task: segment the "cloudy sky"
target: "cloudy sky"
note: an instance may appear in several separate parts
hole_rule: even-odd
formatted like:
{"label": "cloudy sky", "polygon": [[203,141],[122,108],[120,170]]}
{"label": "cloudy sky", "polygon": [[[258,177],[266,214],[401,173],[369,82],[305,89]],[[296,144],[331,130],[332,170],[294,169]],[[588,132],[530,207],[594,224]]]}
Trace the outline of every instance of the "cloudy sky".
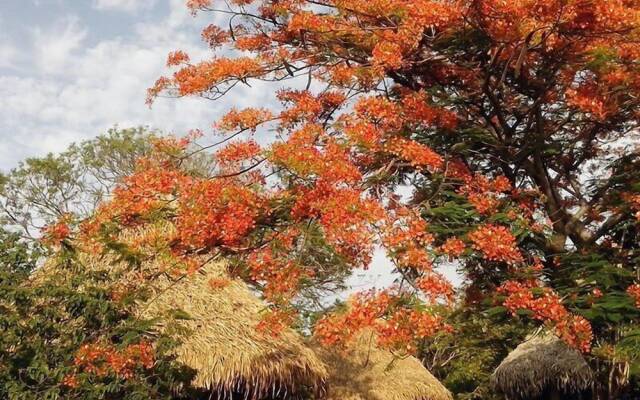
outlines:
{"label": "cloudy sky", "polygon": [[160,99],[150,110],[144,103],[147,88],[166,70],[164,66],[168,52],[177,49],[187,50],[197,58],[207,56],[207,50],[200,39],[200,29],[213,21],[214,15],[204,13],[194,18],[184,6],[185,0],[1,0],[0,6],[0,170],[6,171],[23,158],[63,150],[69,143],[94,136],[117,124],[121,127],[144,125],[180,135],[194,128],[206,129],[232,102],[240,106],[263,102],[270,91],[242,88],[224,101],[213,103],[197,99]]}

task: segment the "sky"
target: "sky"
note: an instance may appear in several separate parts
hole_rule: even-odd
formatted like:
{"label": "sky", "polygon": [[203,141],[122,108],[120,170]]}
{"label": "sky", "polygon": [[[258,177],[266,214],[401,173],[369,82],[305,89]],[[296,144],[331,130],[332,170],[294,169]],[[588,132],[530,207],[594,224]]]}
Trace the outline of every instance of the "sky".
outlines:
{"label": "sky", "polygon": [[[211,132],[211,125],[230,107],[262,106],[271,100],[277,87],[261,84],[238,87],[230,94],[215,102],[196,98],[178,99],[158,99],[150,109],[145,103],[146,91],[161,74],[169,72],[165,66],[167,53],[178,49],[187,51],[195,61],[211,55],[200,38],[201,28],[215,22],[216,16],[210,13],[201,13],[194,17],[185,7],[185,0],[0,0],[0,171],[7,171],[26,158],[64,150],[69,144],[94,137],[117,125],[121,128],[144,126],[181,136],[193,128]],[[357,289],[387,285],[397,278],[390,273],[391,267],[383,252],[377,251],[370,271],[358,271],[349,282]],[[455,270],[442,272],[456,280]]]}
{"label": "sky", "polygon": [[208,50],[200,39],[200,29],[214,21],[215,15],[204,13],[194,18],[184,6],[185,0],[1,0],[0,5],[0,135],[0,170],[6,171],[16,165],[19,160],[65,149],[70,143],[93,137],[116,125],[123,128],[143,125],[180,136],[197,127],[206,131],[216,119],[232,105],[245,106],[260,104],[271,91],[257,89],[241,88],[231,96],[215,103],[197,99],[159,99],[150,110],[145,104],[146,89],[162,74],[169,71],[164,67],[168,52],[179,49],[187,51],[196,59],[208,56]]}

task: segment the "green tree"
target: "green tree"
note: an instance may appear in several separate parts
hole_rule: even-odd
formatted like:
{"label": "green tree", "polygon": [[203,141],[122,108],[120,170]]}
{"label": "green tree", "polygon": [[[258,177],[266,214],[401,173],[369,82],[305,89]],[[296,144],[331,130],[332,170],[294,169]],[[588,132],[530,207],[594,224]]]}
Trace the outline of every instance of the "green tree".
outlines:
{"label": "green tree", "polygon": [[150,152],[156,133],[143,128],[119,129],[114,128],[94,139],[71,145],[67,150],[59,154],[49,154],[43,157],[28,158],[8,173],[0,176],[0,220],[24,237],[32,240],[38,237],[43,227],[69,214],[81,218],[90,215],[100,201],[106,198],[110,192],[121,179],[135,171],[136,161]]}
{"label": "green tree", "polygon": [[498,400],[503,398],[495,392],[490,383],[491,374],[509,352],[519,345],[535,327],[525,320],[514,321],[506,316],[498,317],[492,317],[482,312],[481,308],[467,305],[459,308],[450,315],[448,319],[455,331],[455,335],[440,335],[433,339],[425,341],[420,349],[420,356],[425,366],[450,389],[457,400]]}

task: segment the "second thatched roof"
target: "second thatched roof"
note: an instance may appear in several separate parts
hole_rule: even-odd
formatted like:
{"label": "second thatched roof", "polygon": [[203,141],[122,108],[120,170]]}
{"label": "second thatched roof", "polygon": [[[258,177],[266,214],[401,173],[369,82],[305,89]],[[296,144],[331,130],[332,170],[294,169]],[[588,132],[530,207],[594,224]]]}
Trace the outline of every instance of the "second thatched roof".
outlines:
{"label": "second thatched roof", "polygon": [[541,333],[534,335],[514,349],[497,368],[492,377],[492,384],[510,399],[529,399],[538,397],[548,390],[553,390],[568,394],[581,392],[590,388],[593,381],[593,373],[583,356],[576,350],[571,348],[556,336],[550,333]]}
{"label": "second thatched roof", "polygon": [[399,358],[390,352],[377,347],[375,335],[371,332],[364,331],[345,351],[323,348],[319,346],[315,346],[317,353],[327,365],[330,374],[327,383],[327,400],[452,400],[451,394],[416,358],[411,356]]}

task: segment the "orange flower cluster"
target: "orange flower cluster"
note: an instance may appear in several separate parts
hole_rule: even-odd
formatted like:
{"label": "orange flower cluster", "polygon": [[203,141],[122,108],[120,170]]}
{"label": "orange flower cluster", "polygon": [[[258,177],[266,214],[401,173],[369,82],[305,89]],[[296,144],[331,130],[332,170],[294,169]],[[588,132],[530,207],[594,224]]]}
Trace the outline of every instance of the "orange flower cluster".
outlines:
{"label": "orange flower cluster", "polygon": [[635,301],[637,307],[640,308],[640,284],[636,284],[632,285],[627,288],[627,292]]}
{"label": "orange flower cluster", "polygon": [[359,181],[362,176],[347,148],[339,144],[332,137],[327,137],[319,125],[306,125],[300,129],[294,131],[286,141],[274,144],[271,148],[270,160],[273,164],[285,167],[300,177],[308,179],[314,179],[318,184],[323,183],[333,185],[342,183],[353,184]]}
{"label": "orange flower cluster", "polygon": [[471,203],[479,214],[486,215],[490,215],[494,213],[501,202],[494,196],[490,194],[480,193],[470,193],[467,197],[469,202]]}
{"label": "orange flower cluster", "polygon": [[387,231],[383,238],[383,243],[393,261],[402,269],[408,268],[423,271],[431,271],[432,267],[431,256],[426,247],[433,242],[433,235],[428,232],[428,225],[424,219],[417,215],[407,208],[400,208],[389,214],[389,217],[392,223],[388,223],[386,229]]}
{"label": "orange flower cluster", "polygon": [[434,303],[440,300],[442,300],[450,304],[453,303],[454,297],[454,289],[451,283],[438,273],[430,272],[416,281],[416,285],[430,303]]}
{"label": "orange flower cluster", "polygon": [[[152,139],[153,148],[158,154],[167,155],[176,155],[185,150],[196,140],[202,137],[203,133],[199,130],[195,129],[190,131],[187,135],[182,137],[168,136],[160,138],[156,138]],[[152,161],[149,160],[145,162]]]}
{"label": "orange flower cluster", "polygon": [[226,179],[218,179],[216,180],[200,180],[182,188],[179,199],[179,213],[176,224],[182,243],[189,246],[209,248],[222,245],[227,246],[237,246],[255,226],[257,218],[264,206],[264,201],[253,191],[249,188],[237,185],[233,181]]}
{"label": "orange flower cluster", "polygon": [[[167,196],[189,180],[179,172],[150,160],[140,160],[139,165],[139,172],[124,179],[123,183],[114,189],[113,196],[116,201],[102,205],[96,217],[98,222],[117,217],[123,224],[129,224],[137,218],[166,206]],[[92,221],[87,221],[88,225]]]}
{"label": "orange flower cluster", "polygon": [[281,309],[271,309],[264,315],[262,317],[256,327],[257,331],[272,337],[279,337],[286,327],[290,326],[294,320],[294,314],[288,311]]}
{"label": "orange flower cluster", "polygon": [[460,2],[453,1],[445,2],[430,0],[414,0],[416,1],[407,2],[406,5],[410,19],[410,23],[418,26],[427,27],[440,28],[450,26],[460,23],[463,15]]}
{"label": "orange flower cluster", "polygon": [[457,117],[452,111],[429,104],[427,100],[429,96],[422,91],[414,92],[402,90],[398,101],[391,101],[386,98],[378,96],[363,97],[356,102],[354,108],[356,120],[351,123],[364,124],[372,124],[392,140],[399,139],[408,140],[395,135],[402,133],[403,129],[413,131],[420,129],[429,129],[437,126],[452,130],[457,125]]}
{"label": "orange flower cluster", "polygon": [[345,135],[355,148],[363,148],[369,150],[376,150],[379,148],[383,133],[375,124],[366,121],[350,120],[343,118]]}
{"label": "orange flower cluster", "polygon": [[436,125],[450,130],[455,128],[457,124],[457,118],[456,114],[450,111],[427,104],[428,95],[422,91],[417,92],[404,92],[401,99],[402,105],[402,111],[404,119],[407,123],[417,124],[417,127],[429,127]]}
{"label": "orange flower cluster", "polygon": [[302,31],[306,31],[325,32],[331,29],[335,28],[334,19],[329,16],[323,16],[312,12],[304,11],[300,11],[292,16],[287,26],[287,31],[298,33]]}
{"label": "orange flower cluster", "polygon": [[504,302],[504,306],[508,308],[514,314],[519,309],[525,309],[533,312],[533,318],[544,321],[550,320],[553,321],[559,321],[567,317],[568,312],[562,304],[558,295],[548,288],[537,288],[542,291],[542,295],[535,296],[532,290],[536,287],[534,282],[523,283],[512,281],[508,281],[498,290],[509,295]]}
{"label": "orange flower cluster", "polygon": [[556,322],[555,327],[556,332],[568,345],[581,351],[584,353],[588,353],[591,349],[591,345],[593,341],[593,331],[590,323],[583,317],[575,315],[570,315],[566,318]]}
{"label": "orange flower cluster", "polygon": [[63,377],[62,382],[61,381],[62,386],[73,389],[78,387],[79,385],[78,379],[76,375],[74,374],[68,374]]}
{"label": "orange flower cluster", "polygon": [[263,71],[263,66],[258,59],[248,57],[236,58],[238,59],[221,58],[210,61],[201,62],[197,64],[185,66],[174,73],[173,79],[162,81],[156,85],[150,94],[157,93],[170,86],[175,87],[179,95],[183,96],[202,93],[207,91],[215,86],[226,82],[232,79],[246,79],[253,76],[259,76]]}
{"label": "orange flower cluster", "polygon": [[188,54],[183,51],[179,50],[178,50],[169,54],[166,65],[169,67],[172,66],[176,66],[184,63],[188,63],[190,60]]}
{"label": "orange flower cluster", "polygon": [[154,351],[151,345],[145,341],[141,343],[127,346],[124,350],[117,350],[112,346],[95,343],[83,345],[76,354],[74,360],[74,364],[78,369],[87,373],[103,376],[109,374],[114,374],[121,378],[128,379],[132,377],[136,369],[141,367],[147,369],[153,368],[154,362]]}
{"label": "orange flower cluster", "polygon": [[399,43],[388,41],[381,41],[374,46],[372,53],[373,63],[387,69],[399,69],[403,64],[402,47]]}
{"label": "orange flower cluster", "polygon": [[458,192],[467,196],[468,201],[474,206],[477,212],[483,215],[491,215],[496,211],[501,202],[501,196],[513,188],[507,178],[503,176],[498,176],[492,179],[481,175],[476,174],[475,176],[463,176],[464,185],[459,188]]}
{"label": "orange flower cluster", "polygon": [[255,252],[250,255],[248,259],[248,265],[250,269],[252,279],[257,282],[265,282],[263,292],[266,299],[277,304],[284,305],[294,297],[297,292],[301,279],[309,275],[305,270],[292,260],[288,259],[286,253],[282,253],[290,246],[286,246],[286,239],[278,241],[278,245],[285,245],[285,247],[281,252],[277,252],[268,247]]}
{"label": "orange flower cluster", "polygon": [[286,108],[279,115],[282,127],[291,127],[302,122],[309,124],[315,123],[326,111],[333,111],[340,106],[345,100],[344,95],[331,91],[322,93],[316,96],[307,90],[300,91],[290,90],[282,90],[277,93],[277,97]]}
{"label": "orange flower cluster", "polygon": [[452,332],[452,328],[443,322],[443,317],[422,311],[399,308],[385,322],[380,324],[377,328],[378,338],[378,346],[407,354],[414,354],[418,349],[417,345],[420,341],[434,336],[440,333]]}
{"label": "orange flower cluster", "polygon": [[346,312],[325,317],[316,325],[314,334],[322,344],[328,346],[343,345],[348,343],[360,332],[365,329],[372,329],[376,336],[380,346],[409,354],[415,352],[417,343],[422,340],[442,332],[451,332],[451,327],[444,323],[441,317],[428,312],[398,307],[401,298],[391,295],[388,291],[362,293],[353,297]]}
{"label": "orange flower cluster", "polygon": [[523,257],[520,251],[517,247],[516,239],[507,227],[490,224],[486,224],[477,229],[469,234],[469,238],[473,243],[473,248],[481,252],[484,258],[491,261],[500,261],[512,264],[523,262]]}
{"label": "orange flower cluster", "polygon": [[398,137],[394,138],[390,138],[385,145],[385,150],[409,162],[413,166],[419,169],[426,168],[433,171],[441,169],[444,163],[443,158],[427,146],[410,139]]}
{"label": "orange flower cluster", "polygon": [[214,49],[223,45],[229,40],[230,36],[228,32],[215,25],[212,24],[203,29],[201,35],[204,42],[208,44],[211,49]]}
{"label": "orange flower cluster", "polygon": [[595,86],[590,85],[589,85],[567,90],[566,94],[568,103],[581,110],[592,115],[596,119],[600,121],[605,120],[609,112],[604,98],[600,96]]}
{"label": "orange flower cluster", "polygon": [[339,188],[320,181],[312,190],[302,190],[292,210],[292,215],[297,219],[310,218],[318,218],[323,228],[327,241],[342,255],[355,265],[366,267],[370,260],[374,247],[376,235],[374,228],[375,224],[383,218],[384,211],[377,201],[363,197],[360,191],[346,188]]}
{"label": "orange flower cluster", "polygon": [[62,218],[61,220],[51,225],[46,226],[42,230],[43,237],[42,238],[42,242],[48,245],[55,246],[59,245],[71,235],[71,227],[70,229],[68,218]]}
{"label": "orange flower cluster", "polygon": [[323,317],[315,327],[314,333],[321,343],[326,346],[339,345],[349,342],[355,335],[363,329],[376,326],[378,322],[387,312],[395,299],[388,291],[383,291],[378,293],[374,292],[361,293],[353,296],[350,300],[348,310],[342,314],[336,314]]}
{"label": "orange flower cluster", "polygon": [[440,248],[440,250],[451,258],[457,258],[461,256],[464,252],[466,248],[466,244],[458,238],[452,237],[446,240],[444,244]]}
{"label": "orange flower cluster", "polygon": [[370,96],[359,99],[354,106],[355,115],[358,119],[375,124],[386,133],[393,133],[397,132],[402,128],[401,107],[394,102],[386,98],[379,96]]}
{"label": "orange flower cluster", "polygon": [[249,140],[247,141],[237,142],[231,143],[217,152],[216,151],[215,157],[218,162],[225,166],[235,165],[255,158],[261,153],[261,147],[253,140]]}
{"label": "orange flower cluster", "polygon": [[156,81],[153,86],[147,89],[147,94],[145,102],[147,105],[151,106],[156,98],[162,93],[169,90],[172,84],[171,78],[163,77],[159,77]]}
{"label": "orange flower cluster", "polygon": [[271,38],[261,33],[260,34],[244,36],[242,37],[236,38],[234,45],[236,49],[244,51],[265,51],[270,46],[271,42]]}
{"label": "orange flower cluster", "polygon": [[532,312],[532,318],[551,324],[555,329],[557,334],[570,345],[587,353],[590,349],[593,336],[590,324],[582,317],[570,314],[561,301],[560,297],[549,288],[538,287],[536,281],[525,282],[507,281],[499,288],[497,292],[508,295],[503,304],[514,316],[518,310],[528,310]]}
{"label": "orange flower cluster", "polygon": [[272,119],[273,117],[272,113],[268,110],[264,109],[247,108],[240,111],[233,109],[223,116],[221,120],[216,124],[214,126],[224,132],[230,132],[238,130],[252,130],[254,133],[258,126]]}
{"label": "orange flower cluster", "polygon": [[[138,172],[127,178],[114,190],[112,200],[100,206],[94,217],[81,224],[81,242],[91,246],[94,239],[99,238],[101,226],[108,223],[117,222],[125,227],[135,225],[168,213],[177,230],[172,246],[183,251],[195,248],[209,248],[215,246],[239,246],[255,226],[256,219],[264,210],[265,200],[252,188],[246,185],[244,181],[232,178],[220,178],[211,180],[189,176],[173,163],[171,153],[168,159],[161,155],[154,155],[140,163]],[[223,160],[229,162],[235,157],[248,154],[232,147],[230,151],[222,154]]]}
{"label": "orange flower cluster", "polygon": [[212,1],[213,0],[187,0],[186,4],[189,9],[194,13],[198,11],[198,10],[202,10],[205,9],[211,5]]}

